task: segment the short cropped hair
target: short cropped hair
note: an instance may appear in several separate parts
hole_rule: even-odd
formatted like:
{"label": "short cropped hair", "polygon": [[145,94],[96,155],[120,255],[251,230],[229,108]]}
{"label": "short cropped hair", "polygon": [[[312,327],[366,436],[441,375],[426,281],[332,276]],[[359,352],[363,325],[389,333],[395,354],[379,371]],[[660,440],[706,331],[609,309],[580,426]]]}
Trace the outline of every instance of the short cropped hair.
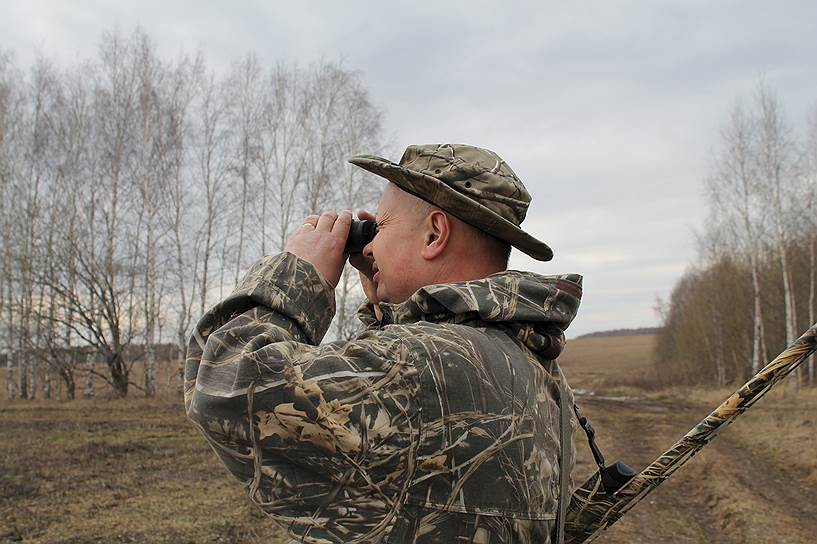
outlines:
{"label": "short cropped hair", "polygon": [[441,211],[450,217],[454,218],[461,223],[468,227],[468,233],[472,238],[476,246],[488,253],[497,265],[501,267],[501,270],[507,270],[511,251],[511,246],[509,243],[499,239],[455,217],[451,214],[424,200],[415,197],[411,202],[412,210],[418,217],[424,217],[429,213],[436,210]]}

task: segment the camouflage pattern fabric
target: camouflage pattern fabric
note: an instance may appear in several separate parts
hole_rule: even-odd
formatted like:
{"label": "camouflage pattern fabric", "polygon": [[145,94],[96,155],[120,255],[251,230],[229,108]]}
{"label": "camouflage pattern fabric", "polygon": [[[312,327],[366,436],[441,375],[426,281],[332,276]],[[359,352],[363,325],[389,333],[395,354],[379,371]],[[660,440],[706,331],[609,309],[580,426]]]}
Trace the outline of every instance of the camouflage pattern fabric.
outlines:
{"label": "camouflage pattern fabric", "polygon": [[[334,291],[309,263],[285,252],[257,262],[235,292],[201,318],[188,347],[185,375],[185,402],[188,415],[233,475],[247,488],[250,498],[299,541],[315,543],[346,542],[549,542],[558,502],[560,394],[574,400],[555,359],[564,345],[563,332],[576,314],[581,294],[580,275],[543,276],[509,270],[481,280],[423,287],[403,304],[380,304],[384,319],[375,321],[370,305],[362,308],[363,330],[350,341],[319,344],[334,314]],[[571,438],[577,423],[571,419]]]}

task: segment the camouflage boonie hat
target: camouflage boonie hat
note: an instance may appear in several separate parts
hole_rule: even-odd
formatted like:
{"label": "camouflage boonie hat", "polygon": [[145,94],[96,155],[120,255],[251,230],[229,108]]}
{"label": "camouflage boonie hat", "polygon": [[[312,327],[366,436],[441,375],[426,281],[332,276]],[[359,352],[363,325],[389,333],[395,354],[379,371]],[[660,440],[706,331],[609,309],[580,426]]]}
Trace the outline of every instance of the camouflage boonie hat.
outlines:
{"label": "camouflage boonie hat", "polygon": [[549,246],[522,230],[519,226],[524,219],[531,199],[525,187],[512,170],[498,155],[491,151],[463,144],[428,144],[408,146],[398,165],[384,158],[368,155],[353,156],[349,162],[387,179],[406,191],[448,212],[465,222],[495,237],[505,241],[537,260],[545,261],[552,260],[553,252]]}

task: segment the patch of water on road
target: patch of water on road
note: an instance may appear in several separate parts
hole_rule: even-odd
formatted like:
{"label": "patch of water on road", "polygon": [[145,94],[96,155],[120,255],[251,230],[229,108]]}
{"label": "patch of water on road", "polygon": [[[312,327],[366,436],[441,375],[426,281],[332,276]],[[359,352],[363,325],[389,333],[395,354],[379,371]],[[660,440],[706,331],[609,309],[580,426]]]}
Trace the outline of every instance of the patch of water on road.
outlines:
{"label": "patch of water on road", "polygon": [[644,397],[632,396],[613,396],[599,395],[596,391],[579,388],[573,389],[574,395],[578,397],[591,397],[600,400],[620,402],[643,401]]}

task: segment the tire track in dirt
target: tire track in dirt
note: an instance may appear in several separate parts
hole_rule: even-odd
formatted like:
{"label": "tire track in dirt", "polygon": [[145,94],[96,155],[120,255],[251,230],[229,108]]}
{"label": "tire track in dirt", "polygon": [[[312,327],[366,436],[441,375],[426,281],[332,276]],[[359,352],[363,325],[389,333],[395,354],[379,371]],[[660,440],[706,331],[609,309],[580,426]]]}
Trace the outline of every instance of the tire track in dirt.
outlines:
{"label": "tire track in dirt", "polygon": [[[690,427],[695,418],[688,406],[677,406],[664,401],[631,398],[626,399],[591,396],[577,398],[577,403],[596,428],[597,438],[608,463],[620,459],[639,471],[665,450]],[[664,484],[637,505],[599,538],[598,542],[617,544],[637,542],[712,543],[712,536],[719,533],[718,519],[701,504],[701,498],[696,489],[679,473],[670,484]],[[592,458],[583,436],[577,436],[577,448],[580,452],[579,458],[591,459],[581,464],[590,472],[594,470]],[[743,542],[727,537],[716,540],[728,544]],[[577,483],[581,483],[585,477],[577,476]]]}
{"label": "tire track in dirt", "polygon": [[803,484],[793,472],[780,467],[741,444],[731,430],[727,430],[710,447],[709,458],[716,478],[711,481],[728,482],[728,492],[721,486],[710,490],[713,507],[723,512],[728,524],[741,532],[747,542],[813,543],[817,534],[817,519],[814,515],[814,508],[817,503],[817,490]]}
{"label": "tire track in dirt", "polygon": [[[811,543],[817,533],[817,521],[813,513],[817,498],[817,490],[799,484],[793,475],[760,455],[741,446],[731,434],[737,429],[725,429],[720,436],[665,483],[636,506],[597,541],[615,544],[628,542],[735,543]],[[660,400],[630,398],[616,399],[585,395],[577,399],[580,408],[595,426],[599,443],[609,462],[620,459],[640,470],[664,451],[707,414],[710,408]],[[578,485],[596,469],[582,434],[576,436],[579,459],[574,476]]]}

